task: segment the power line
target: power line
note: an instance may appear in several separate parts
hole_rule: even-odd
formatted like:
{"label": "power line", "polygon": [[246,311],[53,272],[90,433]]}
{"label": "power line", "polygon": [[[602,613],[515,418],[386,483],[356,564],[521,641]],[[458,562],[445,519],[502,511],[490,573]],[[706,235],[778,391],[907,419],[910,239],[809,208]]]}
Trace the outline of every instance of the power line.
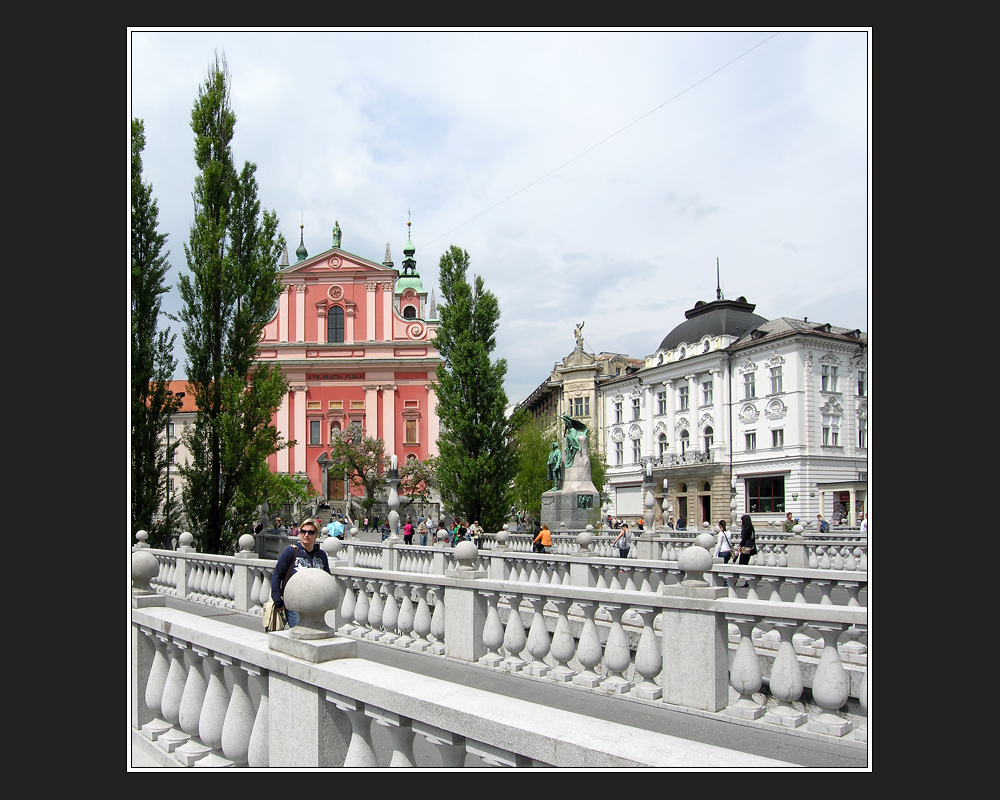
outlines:
{"label": "power line", "polygon": [[435,242],[448,236],[452,233],[491,211],[510,200],[617,136],[720,72],[727,68],[753,51],[777,36],[781,32],[777,32],[697,81],[643,115],[593,145],[510,195],[460,224],[443,234],[439,235],[422,246],[427,247]]}

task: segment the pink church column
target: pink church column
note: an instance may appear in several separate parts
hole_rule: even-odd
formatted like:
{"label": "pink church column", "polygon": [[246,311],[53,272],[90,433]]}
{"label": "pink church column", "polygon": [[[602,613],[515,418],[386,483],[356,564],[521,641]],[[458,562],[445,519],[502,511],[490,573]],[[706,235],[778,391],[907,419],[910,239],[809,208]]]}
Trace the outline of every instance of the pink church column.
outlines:
{"label": "pink church column", "polygon": [[284,342],[288,342],[289,310],[289,297],[295,290],[294,286],[289,285],[285,291],[280,295],[279,302],[279,341]]}
{"label": "pink church column", "polygon": [[296,287],[296,302],[295,300],[296,316],[295,325],[296,337],[295,341],[300,342],[305,342],[305,308],[306,286],[304,284]]}
{"label": "pink church column", "polygon": [[[292,401],[291,390],[285,396],[277,412],[277,429],[280,437],[286,440],[289,438],[289,425],[290,405]],[[276,470],[279,473],[288,473],[289,469],[289,449],[278,450]]]}
{"label": "pink church column", "polygon": [[292,385],[289,390],[295,393],[295,404],[294,415],[296,444],[294,448],[294,463],[290,464],[288,472],[299,471],[306,472],[306,444],[307,440],[306,419],[306,399],[307,385]]}
{"label": "pink church column", "polygon": [[394,394],[396,389],[396,385],[382,385],[383,395],[383,413],[382,426],[383,432],[382,437],[384,441],[387,455],[397,453],[396,447],[395,424],[395,411]]}
{"label": "pink church column", "polygon": [[377,282],[372,280],[366,282],[366,341],[376,341],[376,297],[375,295]]}
{"label": "pink church column", "polygon": [[363,386],[365,393],[365,426],[367,434],[370,438],[378,438],[378,385],[366,384]]}
{"label": "pink church column", "polygon": [[382,341],[391,341],[393,337],[393,314],[392,309],[393,291],[393,285],[391,280],[380,281],[382,292]]}
{"label": "pink church column", "polygon": [[434,384],[427,384],[425,388],[427,392],[427,456],[439,455],[437,444],[440,431],[439,426],[439,422],[436,410],[437,400]]}

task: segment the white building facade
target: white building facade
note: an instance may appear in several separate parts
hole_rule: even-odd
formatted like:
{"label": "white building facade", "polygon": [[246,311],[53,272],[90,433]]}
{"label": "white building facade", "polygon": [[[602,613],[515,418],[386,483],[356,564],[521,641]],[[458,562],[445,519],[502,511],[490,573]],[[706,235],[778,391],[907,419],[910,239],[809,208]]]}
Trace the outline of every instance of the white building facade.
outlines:
{"label": "white building facade", "polygon": [[600,389],[604,421],[602,437],[607,455],[609,513],[626,518],[642,515],[644,487],[651,484],[654,497],[654,528],[685,520],[687,529],[730,517],[730,502],[735,491],[737,517],[749,513],[756,523],[778,523],[790,510],[795,518],[815,526],[817,513],[832,523],[856,524],[867,504],[868,392],[867,337],[863,332],[787,318],[769,321],[753,313],[755,307],[743,298],[699,303],[686,313],[686,321],[669,333],[639,372],[606,381]]}

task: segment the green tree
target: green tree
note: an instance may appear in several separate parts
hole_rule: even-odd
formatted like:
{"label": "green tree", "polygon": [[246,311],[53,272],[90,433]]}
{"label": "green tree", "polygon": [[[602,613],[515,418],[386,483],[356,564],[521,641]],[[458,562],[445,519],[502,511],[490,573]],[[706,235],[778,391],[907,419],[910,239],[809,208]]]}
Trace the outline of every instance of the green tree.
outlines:
{"label": "green tree", "polygon": [[146,529],[151,544],[162,545],[171,533],[165,526],[154,524],[154,518],[164,498],[166,478],[165,471],[176,450],[176,441],[167,446],[161,439],[171,412],[176,409],[175,400],[168,392],[168,383],[176,366],[173,350],[176,337],[158,329],[162,296],[168,289],[165,283],[168,253],[163,252],[167,236],[158,231],[158,207],[150,184],[143,181],[142,153],[145,147],[144,123],[133,118],[131,127],[131,532]]}
{"label": "green tree", "polygon": [[552,482],[548,476],[548,459],[551,452],[551,443],[560,439],[555,426],[545,424],[543,420],[532,418],[526,415],[519,422],[516,435],[518,446],[518,467],[513,486],[514,501],[517,508],[536,519],[540,519],[542,494],[552,488]]}
{"label": "green tree", "polygon": [[337,474],[341,474],[355,486],[363,489],[362,507],[366,516],[371,516],[371,510],[377,499],[378,492],[385,484],[385,474],[388,466],[383,439],[367,437],[361,424],[355,423],[344,429],[332,430],[328,449],[329,457],[333,464],[329,469]]}
{"label": "green tree", "polygon": [[490,357],[496,346],[495,334],[501,317],[496,295],[484,290],[483,279],[477,275],[473,285],[467,279],[469,257],[467,252],[454,245],[440,258],[439,277],[444,304],[439,308],[440,320],[435,344],[444,361],[437,368],[438,415],[442,426],[438,441],[439,455],[435,460],[438,480],[446,511],[470,520],[479,520],[486,530],[498,530],[508,515],[512,481],[518,468],[513,423],[506,415],[507,398],[503,386],[507,365],[504,359],[493,362]]}
{"label": "green tree", "polygon": [[276,278],[278,260],[284,244],[274,212],[260,210],[255,165],[247,161],[237,173],[231,146],[236,119],[230,105],[230,76],[224,58],[215,57],[193,107],[191,124],[195,137],[194,157],[199,170],[194,189],[195,217],[185,252],[189,274],[182,275],[178,286],[183,304],[180,317],[187,360],[188,385],[198,412],[185,441],[192,458],[181,470],[186,479],[184,505],[197,543],[203,552],[227,552],[265,498],[268,456],[291,444],[283,441],[270,421],[287,390],[287,382],[278,368],[254,362],[263,327],[274,315],[281,288]]}
{"label": "green tree", "polygon": [[425,504],[430,502],[433,490],[437,488],[436,474],[430,461],[423,461],[413,458],[405,460],[399,467],[400,483],[398,487],[398,493],[400,497],[400,513],[403,514],[405,509],[415,502]]}

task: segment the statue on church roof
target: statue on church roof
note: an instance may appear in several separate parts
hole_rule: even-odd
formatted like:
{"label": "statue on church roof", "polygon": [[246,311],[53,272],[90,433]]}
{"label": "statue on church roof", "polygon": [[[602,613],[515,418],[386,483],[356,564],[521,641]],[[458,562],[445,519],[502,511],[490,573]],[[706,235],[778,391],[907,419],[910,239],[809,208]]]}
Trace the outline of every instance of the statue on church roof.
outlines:
{"label": "statue on church roof", "polygon": [[582,330],[585,324],[585,321],[575,326],[576,349],[583,349],[584,343],[583,335],[582,334]]}
{"label": "statue on church roof", "polygon": [[341,229],[339,225],[339,221],[335,220],[335,225],[332,232],[333,236],[333,247],[337,248],[341,248],[342,233]]}

